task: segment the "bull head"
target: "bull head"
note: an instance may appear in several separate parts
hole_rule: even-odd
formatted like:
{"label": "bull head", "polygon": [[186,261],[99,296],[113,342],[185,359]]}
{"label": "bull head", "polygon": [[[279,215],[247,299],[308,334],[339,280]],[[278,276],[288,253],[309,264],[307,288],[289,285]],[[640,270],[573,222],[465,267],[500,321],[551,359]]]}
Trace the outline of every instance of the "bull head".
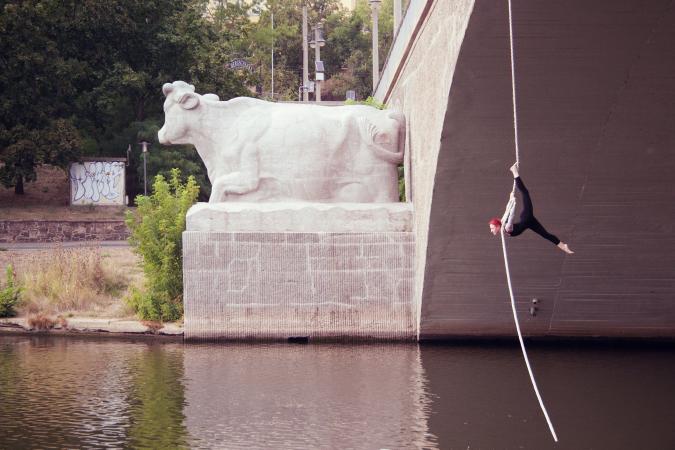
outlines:
{"label": "bull head", "polygon": [[195,89],[194,85],[189,84],[183,81],[176,81],[172,83],[164,83],[162,90],[166,97],[177,88],[181,90],[184,90],[195,93]]}
{"label": "bull head", "polygon": [[176,81],[172,83],[165,83],[161,89],[166,99],[164,103],[165,123],[158,135],[159,142],[163,144],[178,144],[193,143],[188,136],[192,125],[195,120],[195,112],[190,112],[201,104],[203,100],[212,101],[219,101],[217,94],[210,94],[200,95],[195,92],[195,86],[182,81]]}
{"label": "bull head", "polygon": [[179,104],[184,109],[188,110],[193,109],[199,105],[200,101],[199,95],[195,93],[195,87],[182,81],[177,81],[173,83],[165,83],[163,86],[162,91],[167,99],[168,99],[172,92],[176,91],[176,95],[175,102]]}
{"label": "bull head", "polygon": [[176,81],[172,83],[165,83],[161,89],[166,98],[164,103],[165,123],[158,133],[158,139],[161,144],[186,144],[190,143],[189,130],[194,119],[192,110],[198,107],[201,100],[199,95],[195,93],[195,86],[182,81]]}

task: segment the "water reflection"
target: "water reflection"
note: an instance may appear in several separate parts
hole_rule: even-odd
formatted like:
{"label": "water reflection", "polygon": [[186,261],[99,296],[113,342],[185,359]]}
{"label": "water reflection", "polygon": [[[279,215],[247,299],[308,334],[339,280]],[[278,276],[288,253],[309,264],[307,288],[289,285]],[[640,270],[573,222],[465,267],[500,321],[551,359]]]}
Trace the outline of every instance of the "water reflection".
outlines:
{"label": "water reflection", "polygon": [[422,352],[422,359],[428,382],[429,392],[433,392],[432,414],[429,421],[429,430],[436,435],[443,449],[609,449],[613,450],[656,449],[675,449],[675,429],[672,425],[675,396],[675,350],[672,346],[567,344],[563,345],[529,345],[528,351],[542,395],[560,440],[557,445],[553,442],[531,386],[519,348],[515,345],[488,346],[470,345],[425,347]]}
{"label": "water reflection", "polygon": [[675,396],[675,350],[671,347],[530,346],[530,355],[542,393],[561,441],[554,445],[535,399],[517,346],[314,345],[208,345],[52,337],[0,336],[0,448],[255,448],[310,449],[321,448],[390,449],[431,448],[454,449],[675,449],[672,407]]}
{"label": "water reflection", "polygon": [[183,383],[183,347],[154,345],[146,347],[145,351],[135,353],[129,359],[130,382],[128,396],[130,426],[127,437],[127,445],[133,448],[187,448],[187,431],[184,424],[185,389]]}
{"label": "water reflection", "polygon": [[434,437],[427,432],[428,400],[418,347],[409,345],[369,346],[303,345],[238,345],[221,347],[201,346],[188,346],[185,355],[187,429],[194,438],[192,445],[198,447],[245,448],[429,448],[434,446]]}
{"label": "water reflection", "polygon": [[144,343],[44,337],[0,337],[0,448],[120,448],[129,446],[151,448],[176,448],[185,442],[182,411],[183,401],[182,376],[183,366],[181,345],[148,345]]}

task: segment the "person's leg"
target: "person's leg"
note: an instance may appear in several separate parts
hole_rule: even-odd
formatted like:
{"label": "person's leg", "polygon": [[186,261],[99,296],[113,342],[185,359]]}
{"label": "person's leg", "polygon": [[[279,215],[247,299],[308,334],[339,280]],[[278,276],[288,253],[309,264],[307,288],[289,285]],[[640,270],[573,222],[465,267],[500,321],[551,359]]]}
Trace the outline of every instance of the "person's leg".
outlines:
{"label": "person's leg", "polygon": [[561,241],[554,235],[548,232],[539,222],[536,218],[532,217],[527,226],[533,231],[541,236],[545,239],[551,242],[555,245],[559,245]]}
{"label": "person's leg", "polygon": [[529,192],[525,186],[519,175],[518,177],[514,178],[517,187],[521,194],[523,203],[522,211],[520,215],[520,222],[529,222],[533,217],[533,205],[530,197]]}

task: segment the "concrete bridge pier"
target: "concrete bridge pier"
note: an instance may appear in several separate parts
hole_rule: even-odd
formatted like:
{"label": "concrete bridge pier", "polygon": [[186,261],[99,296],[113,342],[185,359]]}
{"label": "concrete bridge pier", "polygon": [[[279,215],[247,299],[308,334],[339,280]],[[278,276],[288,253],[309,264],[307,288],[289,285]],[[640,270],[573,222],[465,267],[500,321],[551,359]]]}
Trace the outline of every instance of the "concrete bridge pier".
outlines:
{"label": "concrete bridge pier", "polygon": [[[522,174],[532,195],[538,219],[577,252],[569,257],[530,231],[508,242],[521,325],[526,335],[548,337],[675,337],[675,182],[675,5],[669,0],[643,2],[638,0],[558,1],[518,0],[513,3]],[[472,336],[489,337],[512,336],[514,332],[499,242],[488,233],[487,220],[503,211],[512,183],[508,168],[514,160],[507,1],[484,0],[413,0],[400,28],[376,92],[377,99],[407,114],[406,187],[414,209],[414,232],[416,237],[415,296],[417,330],[421,340]],[[538,299],[536,316],[529,313],[533,297]]]}

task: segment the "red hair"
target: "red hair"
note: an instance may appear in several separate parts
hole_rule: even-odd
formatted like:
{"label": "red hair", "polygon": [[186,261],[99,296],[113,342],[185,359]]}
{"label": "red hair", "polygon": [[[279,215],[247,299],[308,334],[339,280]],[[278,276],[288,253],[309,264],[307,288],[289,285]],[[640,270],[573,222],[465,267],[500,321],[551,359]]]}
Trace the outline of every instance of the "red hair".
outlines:
{"label": "red hair", "polygon": [[489,222],[490,225],[494,225],[500,227],[502,226],[501,220],[497,218],[492,218]]}

